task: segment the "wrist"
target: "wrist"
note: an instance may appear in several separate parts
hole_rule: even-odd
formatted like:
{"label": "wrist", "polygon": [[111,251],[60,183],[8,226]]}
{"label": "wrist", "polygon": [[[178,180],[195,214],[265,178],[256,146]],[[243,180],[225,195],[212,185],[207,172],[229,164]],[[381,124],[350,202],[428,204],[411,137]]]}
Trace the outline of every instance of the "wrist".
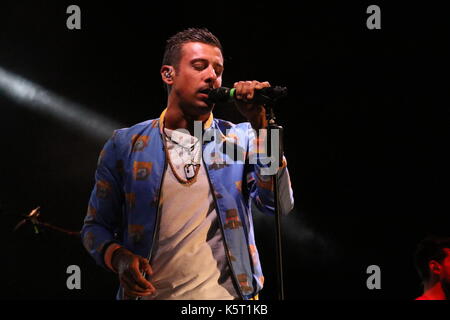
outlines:
{"label": "wrist", "polygon": [[267,128],[268,124],[268,121],[267,121],[265,112],[259,113],[256,117],[249,119],[248,120],[254,130],[264,129]]}
{"label": "wrist", "polygon": [[106,250],[104,256],[104,260],[105,264],[108,268],[114,272],[117,272],[117,268],[115,260],[116,260],[117,255],[118,251],[122,251],[119,249],[124,249],[122,246],[116,243],[111,243]]}

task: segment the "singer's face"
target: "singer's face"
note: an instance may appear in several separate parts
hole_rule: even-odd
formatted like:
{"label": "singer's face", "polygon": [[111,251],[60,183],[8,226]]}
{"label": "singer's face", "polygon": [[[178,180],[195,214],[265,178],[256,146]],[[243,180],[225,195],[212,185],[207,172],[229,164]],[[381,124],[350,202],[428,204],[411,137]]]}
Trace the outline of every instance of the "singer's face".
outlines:
{"label": "singer's face", "polygon": [[181,58],[176,73],[172,87],[173,94],[177,96],[181,108],[189,113],[197,115],[209,113],[212,109],[213,105],[207,103],[206,100],[208,96],[205,90],[212,88],[217,88],[221,86],[223,69],[223,57],[220,49],[214,46],[198,42],[191,42],[183,44]]}

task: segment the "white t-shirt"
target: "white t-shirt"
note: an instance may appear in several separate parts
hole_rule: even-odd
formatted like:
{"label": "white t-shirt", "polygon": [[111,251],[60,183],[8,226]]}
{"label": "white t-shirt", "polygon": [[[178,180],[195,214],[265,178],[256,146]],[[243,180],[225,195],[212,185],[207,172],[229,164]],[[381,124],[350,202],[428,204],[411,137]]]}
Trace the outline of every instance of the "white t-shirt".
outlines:
{"label": "white t-shirt", "polygon": [[230,267],[227,260],[223,238],[209,183],[205,169],[201,159],[201,144],[196,137],[173,130],[164,129],[170,139],[166,139],[170,160],[180,178],[186,179],[184,166],[192,160],[191,148],[196,156],[194,161],[201,164],[196,181],[190,185],[183,185],[176,178],[169,164],[167,167],[162,186],[159,208],[160,220],[159,228],[150,263],[154,273],[150,280],[156,288],[156,293],[146,299],[161,299],[170,300],[174,299],[189,300],[197,299],[208,300],[220,300],[235,299],[240,298],[233,283]]}

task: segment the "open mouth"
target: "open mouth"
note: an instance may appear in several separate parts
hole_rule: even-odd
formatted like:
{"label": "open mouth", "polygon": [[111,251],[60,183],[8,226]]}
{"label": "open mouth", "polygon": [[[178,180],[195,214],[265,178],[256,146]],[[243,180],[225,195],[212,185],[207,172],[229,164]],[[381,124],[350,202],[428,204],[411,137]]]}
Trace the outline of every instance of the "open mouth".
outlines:
{"label": "open mouth", "polygon": [[208,95],[211,90],[211,88],[204,88],[206,89],[199,90],[199,94],[200,93]]}

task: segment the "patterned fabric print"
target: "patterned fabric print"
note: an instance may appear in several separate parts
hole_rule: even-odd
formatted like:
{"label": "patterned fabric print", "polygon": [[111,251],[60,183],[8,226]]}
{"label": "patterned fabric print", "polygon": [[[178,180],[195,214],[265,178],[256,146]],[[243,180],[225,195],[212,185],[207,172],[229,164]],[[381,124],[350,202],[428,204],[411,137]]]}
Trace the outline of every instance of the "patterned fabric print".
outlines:
{"label": "patterned fabric print", "polygon": [[103,242],[98,246],[96,250],[98,253],[102,253],[104,249],[105,245],[110,243],[109,241],[105,241]]}
{"label": "patterned fabric print", "polygon": [[250,256],[251,256],[254,266],[255,265],[259,264],[259,258],[258,258],[256,246],[252,244],[250,244],[249,247]]}
{"label": "patterned fabric print", "polygon": [[100,165],[100,164],[104,158],[106,153],[106,152],[103,148],[100,153],[97,161],[97,166]]}
{"label": "patterned fabric print", "polygon": [[[113,135],[105,144],[100,163],[96,171],[96,183],[88,203],[96,209],[93,221],[84,224],[82,230],[83,244],[98,264],[105,267],[103,254],[99,252],[104,244],[115,240],[140,256],[148,256],[153,245],[159,189],[166,162],[159,125],[162,118],[143,122],[130,128],[116,130]],[[209,152],[204,153],[205,158],[211,155],[212,151],[217,150],[212,155],[216,162],[207,162],[211,186],[215,193],[217,208],[224,230],[224,236],[230,256],[233,273],[239,276],[239,282],[245,295],[257,293],[262,289],[262,273],[260,264],[255,264],[258,254],[250,254],[255,251],[251,245],[255,245],[253,226],[251,222],[252,210],[257,210],[267,214],[273,214],[273,196],[270,191],[257,184],[257,175],[263,166],[254,162],[245,166],[248,170],[247,180],[240,184],[236,184],[242,177],[244,165],[225,165],[219,150],[215,149],[220,135],[226,134],[225,129],[230,128],[231,134],[237,136],[242,148],[249,151],[246,156],[250,157],[251,151],[248,131],[251,127],[249,123],[234,125],[214,118],[210,130],[217,130],[210,142],[205,142],[202,147]],[[286,192],[281,205],[288,213],[293,205],[292,191],[289,187],[289,176],[285,167],[280,174],[280,185],[292,193]],[[134,152],[131,142],[133,135],[149,137],[148,144],[141,152]],[[134,202],[135,207],[131,215],[127,207]],[[126,196],[124,191],[135,194],[135,201],[130,195]],[[244,205],[246,202],[256,204],[251,206]],[[121,233],[119,238],[115,237],[115,232]],[[124,222],[126,229],[120,229]]]}
{"label": "patterned fabric print", "polygon": [[210,163],[208,167],[211,170],[219,170],[229,166],[229,164],[226,164],[224,159],[220,153],[213,151],[210,156],[209,162],[207,163]]}
{"label": "patterned fabric print", "polygon": [[152,166],[152,162],[141,162],[135,161],[133,165],[133,176],[135,180],[145,180],[151,173]]}
{"label": "patterned fabric print", "polygon": [[246,155],[247,153],[244,148],[242,148],[239,144],[234,141],[225,141],[224,143],[223,141],[221,148],[221,152],[223,153],[225,161],[229,164],[238,163],[244,163],[246,159]]}
{"label": "patterned fabric print", "polygon": [[245,158],[247,162],[252,163],[256,163],[257,159],[257,153],[251,150],[246,153],[246,158]]}
{"label": "patterned fabric print", "polygon": [[215,170],[219,170],[224,168],[230,165],[224,163],[220,164],[216,163],[214,163],[210,165],[209,168],[210,169]]}
{"label": "patterned fabric print", "polygon": [[232,122],[226,121],[222,121],[223,126],[228,129],[232,128],[234,125],[235,124],[230,123]]}
{"label": "patterned fabric print", "polygon": [[257,154],[266,154],[266,146],[267,140],[261,137],[257,137],[259,138],[255,138],[255,145],[256,149],[255,149]]}
{"label": "patterned fabric print", "polygon": [[272,177],[270,176],[264,176],[257,174],[257,180],[256,182],[258,187],[272,192],[274,191],[273,188]]}
{"label": "patterned fabric print", "polygon": [[242,180],[238,181],[235,182],[235,184],[237,189],[241,194],[242,192]]}
{"label": "patterned fabric print", "polygon": [[129,225],[128,228],[128,237],[131,238],[132,242],[134,243],[138,243],[143,239],[144,233],[144,226],[142,225]]}
{"label": "patterned fabric print", "polygon": [[107,181],[103,181],[101,180],[97,182],[97,189],[96,196],[101,199],[104,199],[108,197],[112,190],[110,183]]}
{"label": "patterned fabric print", "polygon": [[[217,170],[219,165],[212,166],[210,173],[213,184],[217,190],[222,196],[223,202],[221,207],[219,203],[224,230],[226,240],[230,250],[232,264],[235,274],[241,274],[246,279],[253,279],[252,259],[248,250],[248,242],[253,243],[253,239],[248,239],[248,229],[253,227],[247,226],[248,216],[250,213],[246,211],[247,206],[243,198],[242,189],[243,188],[242,181],[248,139],[244,136],[238,136],[237,132],[228,133],[228,137],[225,143],[219,145],[219,150],[215,149],[218,154],[211,152],[211,158],[214,160],[219,159],[223,161],[226,159],[228,167],[222,166],[221,170]],[[257,286],[253,287],[253,282],[246,281],[239,286],[244,285],[241,290],[245,296],[261,289]],[[227,132],[222,130],[228,126],[222,125],[221,129],[223,135]],[[228,139],[234,135],[239,137],[236,139]],[[240,140],[240,146],[235,142]],[[234,125],[232,130],[238,128]]]}
{"label": "patterned fabric print", "polygon": [[239,137],[235,134],[230,133],[226,135],[225,138],[226,139],[234,143],[239,143]]}
{"label": "patterned fabric print", "polygon": [[238,213],[236,209],[228,209],[230,210],[226,210],[226,216],[225,229],[236,229],[240,227],[242,227],[242,223],[239,220],[239,218]]}
{"label": "patterned fabric print", "polygon": [[248,280],[248,276],[245,274],[238,274],[237,277],[241,288],[244,294],[247,295],[252,293],[252,289],[249,284]]}
{"label": "patterned fabric print", "polygon": [[248,152],[248,155],[250,163],[257,163],[263,165],[264,167],[270,165],[272,159],[267,155],[268,139],[262,136],[256,136],[256,132],[252,130],[250,141],[250,148]]}
{"label": "patterned fabric print", "polygon": [[137,135],[133,135],[132,138],[132,151],[135,152],[143,151],[146,146],[147,148],[149,141],[149,137],[147,136]]}
{"label": "patterned fabric print", "polygon": [[87,216],[90,216],[95,218],[96,212],[97,211],[93,206],[89,204],[88,207],[87,212]]}
{"label": "patterned fabric print", "polygon": [[237,261],[236,257],[231,253],[231,250],[228,250],[228,253],[231,261],[233,262]]}
{"label": "patterned fabric print", "polygon": [[83,244],[87,251],[91,251],[93,249],[94,245],[94,241],[95,237],[93,233],[91,232],[87,232],[84,237],[83,240]]}
{"label": "patterned fabric print", "polygon": [[96,214],[96,209],[90,204],[89,204],[87,209],[87,213],[84,222],[85,224],[89,224],[94,222]]}

